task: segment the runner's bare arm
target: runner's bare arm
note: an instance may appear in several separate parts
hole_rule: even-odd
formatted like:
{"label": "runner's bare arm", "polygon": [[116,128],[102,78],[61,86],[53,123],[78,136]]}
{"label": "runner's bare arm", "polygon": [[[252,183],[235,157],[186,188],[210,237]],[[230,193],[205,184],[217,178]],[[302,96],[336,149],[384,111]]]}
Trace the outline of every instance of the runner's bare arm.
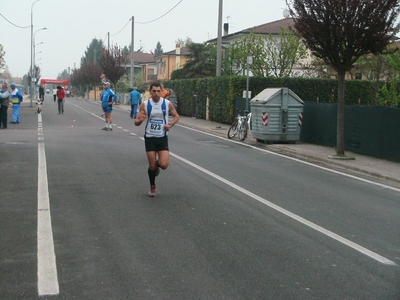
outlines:
{"label": "runner's bare arm", "polygon": [[165,125],[165,130],[168,131],[169,131],[172,126],[176,124],[179,120],[179,115],[176,110],[173,104],[170,101],[169,106],[169,114],[174,117],[173,118],[169,123]]}
{"label": "runner's bare arm", "polygon": [[137,117],[134,121],[134,123],[136,126],[140,126],[142,123],[146,118],[146,114],[145,109],[144,102],[142,102],[139,107],[139,112]]}

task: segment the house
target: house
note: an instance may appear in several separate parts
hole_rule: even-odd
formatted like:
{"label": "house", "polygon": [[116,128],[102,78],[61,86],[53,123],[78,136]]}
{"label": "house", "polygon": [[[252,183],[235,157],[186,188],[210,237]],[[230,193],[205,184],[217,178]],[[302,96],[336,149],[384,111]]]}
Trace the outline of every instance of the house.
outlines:
{"label": "house", "polygon": [[[244,38],[252,33],[254,33],[258,35],[271,36],[277,40],[278,43],[281,38],[282,29],[286,29],[288,32],[290,29],[294,29],[294,19],[289,17],[260,25],[241,30],[233,33],[229,33],[229,24],[225,23],[224,26],[224,30],[222,38],[222,49],[223,51],[229,47],[232,44]],[[294,65],[291,69],[291,76],[294,76],[305,73],[301,65],[304,64],[310,65],[310,53],[305,58],[301,60],[298,65]],[[207,43],[212,44],[216,44],[218,39],[214,38],[215,39],[208,40]],[[251,70],[249,71],[251,76],[252,74]],[[245,71],[243,68],[243,72]],[[237,67],[240,68],[240,66]]]}
{"label": "house", "polygon": [[0,85],[4,83],[4,82],[9,83],[11,83],[12,79],[11,75],[7,72],[3,73],[0,73]]}
{"label": "house", "polygon": [[190,53],[187,47],[181,47],[180,44],[176,44],[176,49],[162,54],[156,57],[157,69],[158,71],[156,79],[160,81],[170,80],[172,72],[183,67],[186,62],[187,62],[189,53]]}
{"label": "house", "polygon": [[13,82],[16,84],[17,88],[18,88],[22,91],[24,87],[23,88],[23,84],[22,86],[23,79],[19,77],[12,77],[10,73],[6,72],[2,73],[0,73],[0,87],[3,83],[7,83],[9,84]]}
{"label": "house", "polygon": [[[141,73],[143,79],[143,83],[147,83],[152,81],[156,79],[157,75],[157,65],[156,60],[153,54],[140,52],[134,52],[134,72],[135,76]],[[131,64],[130,64],[132,56],[128,55],[125,60],[125,64],[124,66],[126,70],[126,74],[130,75]]]}
{"label": "house", "polygon": [[[224,24],[224,32],[222,38],[222,45],[228,45],[248,35],[253,32],[257,34],[266,35],[274,35],[278,36],[281,32],[281,28],[287,28],[294,27],[294,22],[293,18],[286,18],[252,27],[233,33],[229,34],[229,24],[227,23]],[[217,38],[206,41],[212,45],[217,43]]]}

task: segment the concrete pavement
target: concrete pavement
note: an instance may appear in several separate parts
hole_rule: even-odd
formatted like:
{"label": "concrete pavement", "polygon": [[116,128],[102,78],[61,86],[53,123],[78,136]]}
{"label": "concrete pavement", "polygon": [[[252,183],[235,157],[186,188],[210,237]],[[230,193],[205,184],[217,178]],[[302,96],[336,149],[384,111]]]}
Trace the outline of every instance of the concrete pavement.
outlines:
{"label": "concrete pavement", "polygon": [[[246,140],[239,143],[245,143],[251,146],[312,163],[331,169],[343,172],[348,174],[362,177],[377,182],[400,188],[400,163],[394,162],[349,152],[345,152],[348,156],[354,156],[354,160],[343,160],[333,159],[328,157],[336,153],[334,148],[299,142],[292,144],[266,144],[257,142],[252,136],[250,132]],[[227,139],[227,132],[230,125],[189,117],[181,116],[180,120],[178,124],[184,126],[210,133]],[[33,107],[29,107],[29,98],[27,101],[22,103],[20,114],[21,114],[21,124],[16,125],[12,124],[8,124],[8,130],[13,130],[13,128],[20,128],[37,124],[24,124],[24,120],[28,120],[33,118],[25,118],[23,114],[34,114],[37,105],[34,102]],[[115,108],[130,112],[130,105],[116,105]],[[234,136],[233,140],[239,142],[238,138]],[[9,120],[11,120],[11,112],[9,112]],[[90,101],[94,100],[84,99]]]}

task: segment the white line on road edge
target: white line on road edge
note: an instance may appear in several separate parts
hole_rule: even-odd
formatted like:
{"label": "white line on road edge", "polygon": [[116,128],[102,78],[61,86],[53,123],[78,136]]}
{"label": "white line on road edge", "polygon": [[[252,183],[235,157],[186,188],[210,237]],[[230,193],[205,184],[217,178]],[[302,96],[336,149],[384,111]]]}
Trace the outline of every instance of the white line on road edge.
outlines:
{"label": "white line on road edge", "polygon": [[[38,292],[39,296],[59,294],[59,286],[58,282],[56,262],[51,221],[50,206],[48,187],[47,170],[45,151],[45,147],[43,142],[39,142],[38,145],[38,225],[37,229],[38,249]],[[37,121],[41,124],[42,120],[40,113]]]}
{"label": "white line on road edge", "polygon": [[396,263],[374,252],[351,241],[339,235],[303,218],[261,197],[231,182],[208,170],[203,168],[196,164],[180,156],[170,152],[170,155],[184,162],[218,180],[224,183],[250,197],[260,202],[285,215],[315,230],[345,245],[352,248],[361,253],[368,256],[373,259],[381,263],[388,265],[392,265],[396,266]]}
{"label": "white line on road edge", "polygon": [[277,156],[311,166],[317,168],[333,173],[337,174],[361,181],[370,184],[382,187],[383,188],[395,191],[400,193],[400,189],[395,187],[389,186],[388,185],[376,182],[349,174],[318,165],[299,159],[288,156],[268,150],[264,149],[251,145],[241,142],[225,138],[214,134],[189,127],[178,123],[175,125],[194,131],[227,141],[246,147],[256,150],[271,154]]}
{"label": "white line on road edge", "polygon": [[[203,172],[228,185],[256,200],[295,220],[329,237],[383,264],[397,266],[396,263],[376,253],[341,236],[320,226],[297,215],[243,188],[203,168],[198,165],[187,160],[171,152],[170,155],[186,163]],[[209,133],[186,126],[177,124],[179,126],[208,135],[235,143],[257,150],[265,152],[288,159],[290,159],[305,164],[338,174],[362,181],[377,185],[391,190],[400,191],[399,189],[365,179],[320,166],[294,158],[289,157],[284,155],[239,142],[234,141]],[[85,111],[90,112],[76,105],[75,106]]]}

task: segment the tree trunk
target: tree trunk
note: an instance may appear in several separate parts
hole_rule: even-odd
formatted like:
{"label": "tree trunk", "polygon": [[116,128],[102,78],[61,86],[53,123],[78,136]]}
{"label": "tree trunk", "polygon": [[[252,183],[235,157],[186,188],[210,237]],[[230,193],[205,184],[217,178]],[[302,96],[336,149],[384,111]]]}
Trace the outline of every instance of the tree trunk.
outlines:
{"label": "tree trunk", "polygon": [[344,155],[344,114],[345,92],[345,71],[341,70],[339,71],[338,72],[338,95],[337,116],[337,152],[336,150],[337,155],[342,156]]}

